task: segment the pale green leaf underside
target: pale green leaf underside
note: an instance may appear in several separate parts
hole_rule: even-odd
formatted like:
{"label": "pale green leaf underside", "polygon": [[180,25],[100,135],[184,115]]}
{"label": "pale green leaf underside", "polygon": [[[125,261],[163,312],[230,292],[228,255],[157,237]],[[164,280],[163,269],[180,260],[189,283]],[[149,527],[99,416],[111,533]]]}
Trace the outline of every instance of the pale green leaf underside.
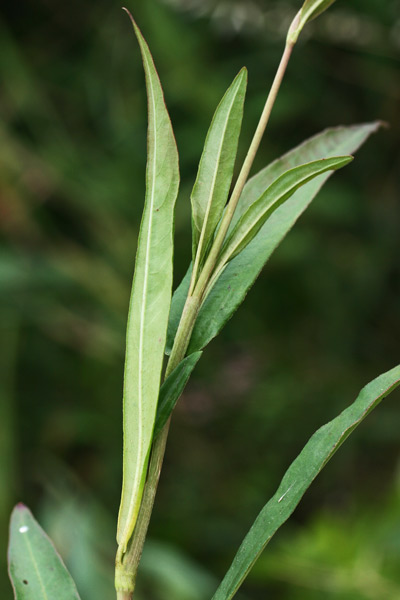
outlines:
{"label": "pale green leaf underside", "polygon": [[302,30],[307,23],[317,17],[329,8],[336,0],[306,0],[303,5],[298,15],[298,20],[295,28],[290,30],[288,35],[288,39],[293,42],[296,42]]}
{"label": "pale green leaf underside", "polygon": [[193,261],[197,250],[199,254],[197,262],[201,263],[223,212],[228,196],[231,184],[242,120],[244,101],[247,83],[247,71],[244,67],[236,77],[219,104],[213,117],[206,139],[199,166],[197,177],[191,194],[193,237]]}
{"label": "pale green leaf underside", "polygon": [[322,427],[313,435],[300,454],[291,465],[285,475],[276,493],[261,511],[243,542],[230,568],[212,600],[230,600],[234,595],[263,550],[280,526],[290,517],[308,488],[333,455],[352,432],[379,403],[400,384],[400,365],[390,371],[380,376],[363,388],[355,402],[332,421]]}
{"label": "pale green leaf underside", "polygon": [[16,600],[80,600],[75,584],[51,541],[39,525],[27,507],[19,503],[13,510],[10,525],[10,537],[8,555],[8,569]]}
{"label": "pale green leaf underside", "polygon": [[314,161],[289,170],[271,184],[258,200],[251,204],[242,216],[226,240],[221,251],[221,257],[218,262],[217,270],[244,249],[257,234],[266,221],[272,214],[277,209],[294,194],[296,190],[314,178],[328,171],[338,170],[348,164],[354,158],[346,156]]}
{"label": "pale green leaf underside", "polygon": [[178,153],[160,82],[148,47],[137,26],[132,22],[140,46],[146,78],[149,117],[148,134],[148,157],[146,175],[146,192],[145,205],[140,229],[134,276],[128,317],[124,384],[124,438],[123,485],[117,536],[118,543],[125,550],[135,524],[140,504],[156,413],[171,298],[173,242],[173,213],[179,182]]}
{"label": "pale green leaf underside", "polygon": [[161,387],[154,430],[154,438],[159,434],[165,425],[182,393],[191,374],[203,352],[197,352],[185,358],[174,370],[164,382]]}
{"label": "pale green leaf underside", "polygon": [[[230,261],[212,288],[199,312],[189,346],[188,353],[192,353],[203,348],[216,336],[241,303],[267,261],[330,176],[331,171],[317,177],[296,191],[294,195],[275,211],[256,236],[240,254]],[[271,164],[249,180],[244,189],[234,216],[233,227],[244,212],[277,178],[289,169],[320,158],[322,156],[328,158],[338,155],[353,154],[366,140],[374,132],[380,127],[380,122],[347,127],[329,129],[312,138]],[[168,349],[178,320],[176,316],[182,312],[183,305],[180,309],[174,303],[181,300],[183,293],[182,288],[176,300],[174,294],[172,314],[176,322],[169,325]]]}

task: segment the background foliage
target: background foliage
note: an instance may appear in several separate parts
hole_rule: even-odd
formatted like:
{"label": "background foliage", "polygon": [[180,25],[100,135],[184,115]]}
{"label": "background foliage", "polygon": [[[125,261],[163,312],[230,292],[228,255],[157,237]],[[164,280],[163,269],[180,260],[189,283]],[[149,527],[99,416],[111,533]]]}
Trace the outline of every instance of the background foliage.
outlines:
{"label": "background foliage", "polygon": [[[115,527],[121,480],[121,407],[124,334],[134,254],[144,194],[146,111],[142,66],[130,24],[117,2],[99,0],[95,5],[26,0],[22,17],[19,5],[3,3],[0,20],[0,229],[0,324],[3,349],[0,359],[0,448],[1,598],[13,596],[4,570],[7,523],[12,505],[20,499],[27,503],[57,543],[86,600],[111,598]],[[284,470],[317,427],[340,412],[368,380],[398,363],[399,317],[399,115],[400,1],[341,0],[310,28],[296,50],[257,163],[259,167],[326,126],[382,119],[391,126],[371,139],[351,166],[333,178],[272,259],[242,308],[206,351],[174,417],[164,471],[144,557],[139,591],[149,600],[201,600],[209,598],[258,510],[275,490]],[[340,452],[309,492],[292,519],[269,548],[244,587],[242,597],[273,598],[391,599],[400,597],[400,523],[398,476],[400,406],[398,392],[374,413]],[[164,87],[181,155],[182,185],[176,213],[176,282],[185,272],[190,254],[189,197],[208,124],[219,99],[241,66],[249,67],[249,89],[239,153],[243,158],[281,53],[287,22],[301,3],[294,0],[150,0],[135,2],[128,3],[150,44]]]}

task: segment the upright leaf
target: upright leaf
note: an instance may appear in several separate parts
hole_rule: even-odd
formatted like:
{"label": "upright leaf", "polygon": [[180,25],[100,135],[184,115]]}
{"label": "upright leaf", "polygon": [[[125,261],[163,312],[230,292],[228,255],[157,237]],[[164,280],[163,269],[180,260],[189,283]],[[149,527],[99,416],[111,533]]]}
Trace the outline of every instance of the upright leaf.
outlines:
{"label": "upright leaf", "polygon": [[[199,312],[187,353],[192,353],[203,348],[210,340],[214,338],[241,303],[266,262],[330,176],[329,172],[315,178],[302,187],[270,217],[254,239],[244,250],[229,263],[212,288]],[[245,211],[269,186],[272,182],[289,169],[324,156],[331,157],[336,155],[353,154],[366,140],[374,132],[380,127],[380,122],[355,126],[329,129],[312,138],[271,164],[249,180],[243,191],[237,210],[236,222]],[[173,329],[171,325],[169,335],[173,339]],[[179,311],[175,310],[174,315]]]}
{"label": "upright leaf", "polygon": [[322,427],[313,435],[300,454],[291,465],[285,475],[276,493],[261,511],[242,544],[230,568],[214,596],[212,600],[229,600],[233,597],[261,553],[280,526],[290,517],[308,488],[326,464],[352,432],[377,405],[400,384],[400,365],[388,372],[381,375],[363,388],[355,402],[332,421]]}
{"label": "upright leaf", "polygon": [[51,541],[39,525],[28,508],[22,504],[18,504],[13,511],[10,524],[10,535],[8,555],[9,574],[13,587],[15,600],[80,600],[75,584]]}
{"label": "upright leaf", "polygon": [[141,50],[146,78],[149,117],[148,136],[148,158],[146,176],[146,197],[139,237],[134,277],[128,317],[124,385],[124,438],[123,485],[117,536],[118,543],[124,552],[134,528],[140,504],[155,420],[171,298],[173,239],[173,212],[179,184],[178,153],[160,82],[148,47],[137,26],[132,20],[134,28]]}
{"label": "upright leaf", "polygon": [[258,200],[250,205],[224,243],[216,270],[233,258],[246,247],[257,234],[268,218],[287,200],[301,187],[316,177],[326,172],[340,169],[352,161],[353,157],[346,156],[314,161],[294,168],[287,171],[271,184]]}
{"label": "upright leaf", "polygon": [[[247,71],[244,67],[236,77],[221,101],[214,115],[205,143],[199,166],[198,172],[191,196],[192,208],[193,243],[193,258],[195,266],[195,277],[223,212],[228,196],[231,184],[243,114],[243,108],[247,82]],[[199,253],[195,262],[196,252]]]}

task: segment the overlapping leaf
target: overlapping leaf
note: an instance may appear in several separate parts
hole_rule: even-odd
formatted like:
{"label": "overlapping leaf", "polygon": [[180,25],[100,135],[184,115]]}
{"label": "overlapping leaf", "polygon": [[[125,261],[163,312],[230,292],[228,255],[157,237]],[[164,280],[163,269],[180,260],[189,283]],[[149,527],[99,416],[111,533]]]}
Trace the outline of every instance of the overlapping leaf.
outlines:
{"label": "overlapping leaf", "polygon": [[15,600],[79,600],[79,595],[75,585],[62,560],[51,541],[39,525],[28,508],[22,504],[18,504],[13,511],[10,524],[10,537],[8,555],[8,562],[9,574],[14,592]]}
{"label": "overlapping leaf", "polygon": [[400,365],[390,371],[378,377],[362,389],[356,401],[332,421],[322,427],[313,435],[300,454],[291,465],[285,475],[276,493],[261,511],[242,544],[230,568],[212,600],[229,600],[233,597],[261,553],[280,526],[290,517],[308,488],[326,464],[352,432],[378,404],[400,384]]}
{"label": "overlapping leaf", "polygon": [[[241,303],[267,261],[330,176],[329,172],[317,177],[303,186],[269,218],[257,235],[240,254],[231,260],[212,288],[199,312],[189,346],[188,352],[192,353],[202,348],[214,338]],[[272,163],[248,181],[241,196],[232,224],[231,231],[249,206],[258,199],[271,184],[287,170],[323,157],[327,158],[342,154],[354,154],[370,135],[378,130],[381,124],[376,122],[367,124],[329,129],[308,140],[287,154]],[[174,294],[168,331],[167,352],[170,350],[181,315],[190,277],[187,276]]]}
{"label": "overlapping leaf", "polygon": [[165,425],[182,393],[191,374],[203,352],[197,352],[185,358],[174,370],[164,382],[161,388],[154,430],[154,438],[159,434]]}
{"label": "overlapping leaf", "polygon": [[[201,158],[198,172],[191,196],[192,208],[193,243],[193,257],[196,273],[202,261],[220,219],[226,203],[231,184],[243,114],[243,107],[247,83],[247,71],[244,67],[236,77],[221,101],[215,113],[207,135],[203,152]],[[196,252],[198,252],[197,262],[195,260]]]}
{"label": "overlapping leaf", "polygon": [[242,251],[258,233],[268,218],[287,200],[301,187],[316,177],[328,171],[338,170],[348,164],[354,158],[347,156],[319,160],[296,167],[287,171],[271,184],[258,200],[251,204],[247,210],[242,216],[224,243],[216,271]]}
{"label": "overlapping leaf", "polygon": [[156,413],[171,297],[173,241],[173,213],[179,182],[178,155],[171,125],[165,105],[161,85],[149,49],[137,26],[132,22],[141,50],[146,78],[149,117],[148,136],[148,158],[146,176],[146,195],[144,211],[140,230],[128,320],[124,384],[124,438],[123,483],[117,538],[119,544],[124,552],[134,527],[140,504]]}

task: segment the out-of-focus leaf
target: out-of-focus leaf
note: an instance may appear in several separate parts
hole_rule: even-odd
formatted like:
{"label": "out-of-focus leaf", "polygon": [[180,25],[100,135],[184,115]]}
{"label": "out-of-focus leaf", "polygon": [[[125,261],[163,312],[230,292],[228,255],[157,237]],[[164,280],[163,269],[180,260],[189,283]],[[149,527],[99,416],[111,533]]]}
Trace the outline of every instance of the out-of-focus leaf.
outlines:
{"label": "out-of-focus leaf", "polygon": [[191,196],[192,208],[193,244],[194,277],[196,278],[198,271],[224,209],[228,196],[231,184],[243,114],[243,108],[247,82],[247,71],[244,67],[236,77],[221,101],[215,113],[207,135],[203,152],[201,158],[198,172]]}
{"label": "out-of-focus leaf", "polygon": [[118,543],[124,552],[134,529],[140,505],[156,414],[171,298],[173,239],[173,212],[179,184],[178,154],[171,124],[164,100],[163,91],[148,47],[137,26],[132,19],[134,29],[140,46],[146,77],[149,116],[148,139],[148,158],[146,176],[146,197],[140,232],[128,318],[124,386],[124,438],[123,485],[117,535]]}
{"label": "out-of-focus leaf", "polygon": [[11,517],[9,551],[8,550],[9,572],[16,600],[49,600],[53,599],[62,600],[80,600],[76,587],[61,558],[54,547],[51,541],[39,525],[28,508],[19,503],[14,509]]}
{"label": "out-of-focus leaf", "polygon": [[161,388],[154,430],[154,437],[158,435],[165,425],[177,402],[182,393],[191,374],[203,352],[197,352],[190,355],[183,360],[166,379]]}
{"label": "out-of-focus leaf", "polygon": [[[327,180],[332,173],[328,172],[317,177],[302,187],[270,217],[256,236],[245,249],[228,264],[209,293],[200,310],[187,352],[192,353],[203,348],[210,340],[214,338],[241,303],[256,279],[264,265]],[[375,123],[329,129],[312,138],[271,164],[249,180],[244,189],[238,207],[233,226],[250,205],[257,199],[272,182],[289,169],[323,156],[330,157],[337,155],[352,154],[365,142],[368,137],[380,127],[380,123]]]}
{"label": "out-of-focus leaf", "polygon": [[279,528],[290,516],[296,508],[307,489],[338,449],[354,430],[377,405],[400,384],[400,365],[381,375],[364,387],[354,403],[333,420],[322,427],[312,436],[300,454],[291,465],[285,475],[276,493],[261,511],[239,549],[237,554],[231,566],[214,596],[212,600],[229,600],[233,597],[262,551]]}
{"label": "out-of-focus leaf", "polygon": [[218,263],[215,270],[216,272],[243,250],[257,234],[268,218],[287,200],[301,187],[316,177],[328,171],[338,170],[352,161],[353,157],[346,156],[314,161],[289,170],[282,175],[264,192],[260,198],[250,205],[224,243]]}
{"label": "out-of-focus leaf", "polygon": [[336,0],[306,0],[303,5],[295,21],[295,26],[289,30],[288,41],[295,43],[297,40],[302,30],[307,23],[317,17],[331,6]]}

